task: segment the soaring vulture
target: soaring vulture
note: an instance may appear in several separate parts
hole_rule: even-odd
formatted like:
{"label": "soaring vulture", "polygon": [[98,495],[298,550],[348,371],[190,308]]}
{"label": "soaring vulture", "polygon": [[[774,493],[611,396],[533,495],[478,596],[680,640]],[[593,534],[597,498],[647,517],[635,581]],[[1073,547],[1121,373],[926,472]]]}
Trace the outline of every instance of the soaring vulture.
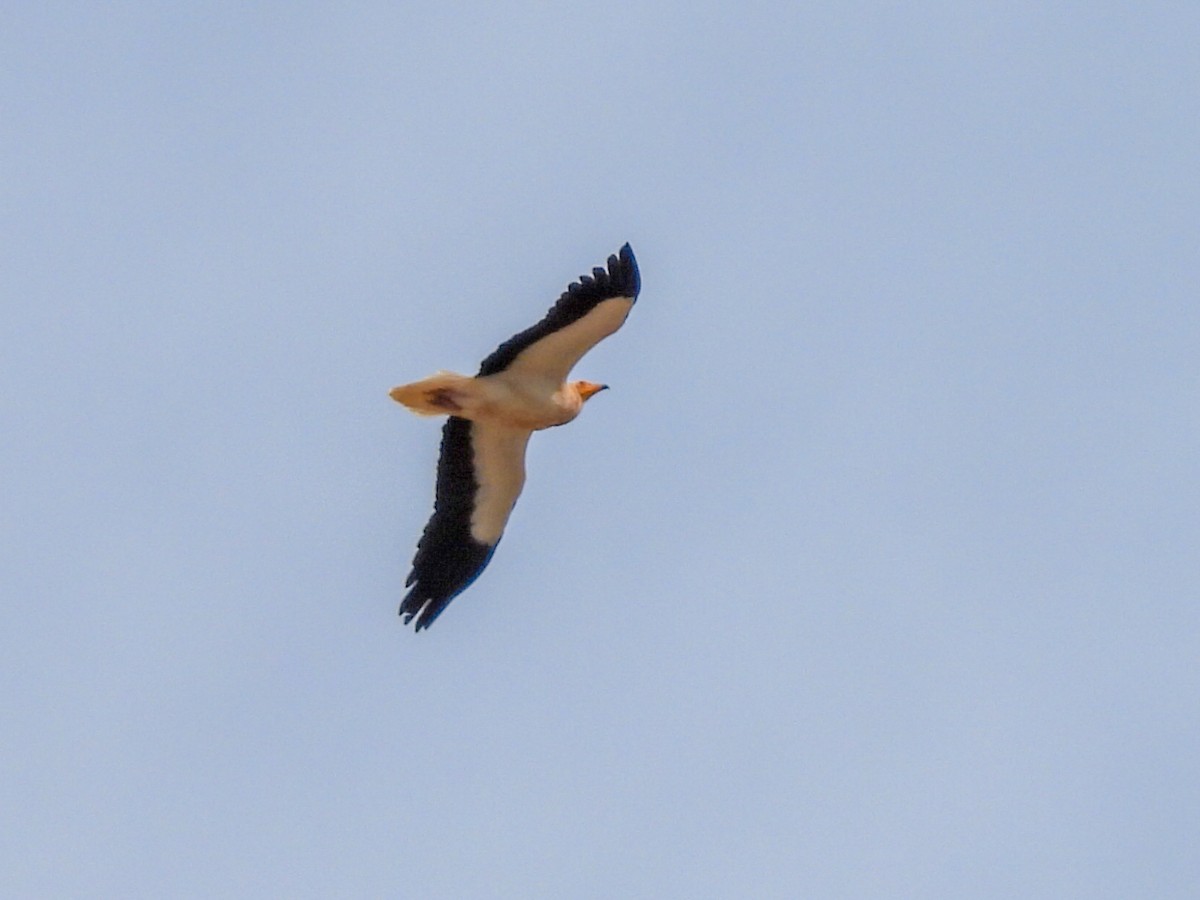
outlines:
{"label": "soaring vulture", "polygon": [[571,285],[539,323],[512,337],[484,360],[476,377],[444,372],[392,389],[390,396],[419,415],[450,415],[443,429],[433,514],[418,544],[400,613],[407,624],[416,618],[416,631],[429,627],[452,600],[479,576],[493,555],[525,480],[525,449],[532,432],[569,422],[579,414],[585,401],[608,386],[585,381],[566,382],[567,375],[587,351],[620,328],[638,297],[641,279],[633,252],[627,243],[606,264]]}

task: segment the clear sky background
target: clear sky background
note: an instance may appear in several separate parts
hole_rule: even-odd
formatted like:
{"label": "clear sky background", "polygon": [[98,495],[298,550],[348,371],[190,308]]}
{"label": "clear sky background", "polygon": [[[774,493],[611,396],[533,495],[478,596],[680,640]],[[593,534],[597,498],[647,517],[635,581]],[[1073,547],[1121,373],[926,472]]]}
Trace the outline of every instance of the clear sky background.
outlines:
{"label": "clear sky background", "polygon": [[[1186,897],[1200,896],[1200,304],[1200,8],[1193,2],[639,3],[10,4],[0,16],[2,543],[0,862],[6,896],[549,898]],[[628,240],[640,258],[644,292],[625,329],[582,361],[577,376],[612,384],[574,424],[533,438],[527,486],[491,568],[425,633],[414,635],[395,615],[415,543],[430,512],[440,427],[391,403],[387,389],[444,367],[469,372],[501,341],[540,318],[564,287]]]}

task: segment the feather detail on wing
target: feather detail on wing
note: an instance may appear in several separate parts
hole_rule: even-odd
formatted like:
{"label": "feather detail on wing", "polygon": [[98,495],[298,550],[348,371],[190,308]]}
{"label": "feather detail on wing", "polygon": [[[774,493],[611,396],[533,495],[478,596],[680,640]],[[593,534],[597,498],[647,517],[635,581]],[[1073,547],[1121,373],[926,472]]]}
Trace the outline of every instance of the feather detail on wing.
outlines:
{"label": "feather detail on wing", "polygon": [[640,289],[640,274],[630,244],[625,244],[616,255],[608,257],[607,270],[598,267],[571,285],[539,323],[509,339],[483,361],[478,374],[483,376],[509,370],[562,382],[580,358],[597,343],[620,328],[636,300]]}
{"label": "feather detail on wing", "polygon": [[479,576],[490,561],[524,482],[524,455],[530,432],[450,416],[445,424],[438,467],[434,511],[421,537],[406,586],[411,588],[399,608],[406,625],[415,617],[417,631],[430,626],[452,599],[468,587]]}

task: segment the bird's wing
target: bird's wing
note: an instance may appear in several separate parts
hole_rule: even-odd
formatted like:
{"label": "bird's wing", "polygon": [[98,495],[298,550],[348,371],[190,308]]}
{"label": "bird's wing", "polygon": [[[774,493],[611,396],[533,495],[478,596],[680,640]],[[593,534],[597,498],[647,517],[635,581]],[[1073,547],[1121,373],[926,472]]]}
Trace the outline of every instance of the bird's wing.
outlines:
{"label": "bird's wing", "polygon": [[406,586],[411,588],[399,608],[407,623],[417,616],[416,630],[429,627],[453,598],[463,591],[477,578],[490,561],[525,480],[524,456],[530,432],[451,416],[445,424],[437,473],[435,508],[419,542]]}
{"label": "bird's wing", "polygon": [[585,276],[571,285],[539,323],[509,339],[483,361],[478,375],[484,376],[506,371],[562,382],[579,359],[598,342],[620,328],[633,306],[640,290],[640,276],[635,257],[629,245],[625,244],[617,255],[609,256],[606,269],[594,268],[592,276]]}

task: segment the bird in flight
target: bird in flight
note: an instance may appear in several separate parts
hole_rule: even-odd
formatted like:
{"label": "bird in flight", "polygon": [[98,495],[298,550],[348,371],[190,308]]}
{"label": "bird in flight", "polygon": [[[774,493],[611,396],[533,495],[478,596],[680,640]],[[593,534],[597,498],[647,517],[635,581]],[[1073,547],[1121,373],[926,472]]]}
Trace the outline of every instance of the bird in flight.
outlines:
{"label": "bird in flight", "polygon": [[437,470],[434,511],[421,537],[405,587],[410,588],[399,609],[406,625],[416,618],[416,631],[429,627],[455,596],[471,585],[489,563],[525,481],[525,448],[533,431],[568,423],[578,416],[585,402],[608,386],[587,381],[565,381],[569,373],[586,352],[622,326],[640,292],[640,275],[632,249],[626,243],[606,264],[571,284],[540,322],[510,338],[484,360],[476,377],[444,372],[392,389],[389,396],[419,415],[447,415]]}

